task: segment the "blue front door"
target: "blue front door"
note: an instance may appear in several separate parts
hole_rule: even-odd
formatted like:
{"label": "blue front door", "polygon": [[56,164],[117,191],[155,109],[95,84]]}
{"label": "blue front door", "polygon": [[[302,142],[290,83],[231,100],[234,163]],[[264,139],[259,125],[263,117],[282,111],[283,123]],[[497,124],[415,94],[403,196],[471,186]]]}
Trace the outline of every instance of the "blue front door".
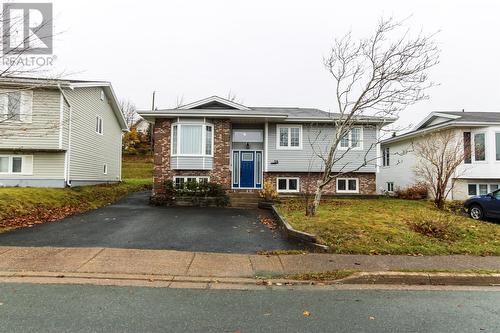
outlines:
{"label": "blue front door", "polygon": [[255,163],[255,152],[246,152],[242,151],[241,154],[240,187],[245,188],[254,188],[254,177],[255,171],[254,173]]}

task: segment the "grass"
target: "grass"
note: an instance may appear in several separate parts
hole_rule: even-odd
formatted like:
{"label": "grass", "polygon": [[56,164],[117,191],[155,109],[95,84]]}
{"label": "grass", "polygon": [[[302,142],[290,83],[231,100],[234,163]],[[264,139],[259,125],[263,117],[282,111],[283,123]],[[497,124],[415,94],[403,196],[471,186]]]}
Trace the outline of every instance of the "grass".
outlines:
{"label": "grass", "polygon": [[[317,235],[319,242],[329,246],[332,253],[368,254],[407,254],[436,255],[459,254],[482,255],[500,255],[500,224],[474,220],[447,212],[438,211],[429,201],[421,200],[417,201],[388,198],[377,198],[375,199],[342,199],[328,200],[322,203],[315,217],[305,217],[303,202],[299,200],[292,200],[278,205],[278,209],[294,228]],[[450,237],[442,237],[443,230],[433,236],[431,228],[430,234],[416,231],[415,225],[423,225],[422,221],[436,223],[442,228],[446,228],[444,234]]]}
{"label": "grass", "polygon": [[0,188],[0,232],[55,220],[71,215],[98,208],[114,202],[130,193],[150,188],[152,183],[152,158],[141,158],[135,157],[132,159],[124,158],[123,165],[123,182],[118,184],[76,187],[72,188]]}

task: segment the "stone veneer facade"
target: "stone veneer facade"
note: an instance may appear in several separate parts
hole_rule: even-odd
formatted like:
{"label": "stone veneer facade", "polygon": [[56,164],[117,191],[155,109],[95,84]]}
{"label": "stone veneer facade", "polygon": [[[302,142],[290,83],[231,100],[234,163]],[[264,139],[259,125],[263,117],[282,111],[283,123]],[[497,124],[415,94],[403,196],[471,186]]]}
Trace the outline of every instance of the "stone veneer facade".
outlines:
{"label": "stone veneer facade", "polygon": [[[165,180],[173,180],[174,176],[192,175],[193,176],[209,176],[211,182],[221,184],[225,189],[230,190],[231,186],[230,151],[231,145],[231,124],[230,120],[222,119],[218,119],[211,121],[214,125],[214,157],[212,170],[172,170],[170,167],[171,158],[170,153],[172,119],[157,119],[154,128],[154,173],[153,194],[161,194],[163,189],[163,184]],[[310,192],[314,191],[314,186],[321,173],[293,172],[264,172],[264,180],[272,182],[275,189],[276,187],[276,177],[298,177],[301,192],[306,189]],[[369,195],[376,194],[376,188],[375,173],[354,173],[344,177],[358,178],[360,190],[359,194]],[[325,194],[336,194],[336,190],[335,181],[332,181],[325,189]],[[259,190],[240,190],[246,192]]]}

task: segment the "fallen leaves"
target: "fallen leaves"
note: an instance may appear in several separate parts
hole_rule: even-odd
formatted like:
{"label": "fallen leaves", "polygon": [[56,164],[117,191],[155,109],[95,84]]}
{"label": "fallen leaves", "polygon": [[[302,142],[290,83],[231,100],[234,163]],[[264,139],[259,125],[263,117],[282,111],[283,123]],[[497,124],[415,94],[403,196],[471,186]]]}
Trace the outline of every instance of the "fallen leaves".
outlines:
{"label": "fallen leaves", "polygon": [[309,311],[305,310],[303,312],[303,316],[306,317],[310,317],[311,315],[311,313]]}
{"label": "fallen leaves", "polygon": [[88,210],[88,206],[66,206],[54,208],[38,207],[28,214],[20,215],[16,215],[0,220],[0,228],[5,227],[9,228],[32,227],[35,225],[50,222],[56,221],[69,216]]}
{"label": "fallen leaves", "polygon": [[275,220],[272,218],[268,216],[260,216],[259,218],[261,223],[271,230],[274,230],[278,228],[278,226]]}

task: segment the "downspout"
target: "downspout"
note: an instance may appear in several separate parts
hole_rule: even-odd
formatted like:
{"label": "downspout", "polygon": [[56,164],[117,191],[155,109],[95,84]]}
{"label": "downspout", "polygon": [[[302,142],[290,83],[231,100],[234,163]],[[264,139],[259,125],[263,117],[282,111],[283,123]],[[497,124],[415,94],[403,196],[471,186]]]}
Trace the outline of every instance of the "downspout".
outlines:
{"label": "downspout", "polygon": [[66,167],[66,174],[65,176],[66,186],[71,186],[70,172],[71,156],[71,140],[72,118],[72,107],[69,101],[69,100],[60,85],[61,84],[58,84],[58,88],[62,95],[69,108],[68,127],[68,139],[67,160],[65,161]]}

